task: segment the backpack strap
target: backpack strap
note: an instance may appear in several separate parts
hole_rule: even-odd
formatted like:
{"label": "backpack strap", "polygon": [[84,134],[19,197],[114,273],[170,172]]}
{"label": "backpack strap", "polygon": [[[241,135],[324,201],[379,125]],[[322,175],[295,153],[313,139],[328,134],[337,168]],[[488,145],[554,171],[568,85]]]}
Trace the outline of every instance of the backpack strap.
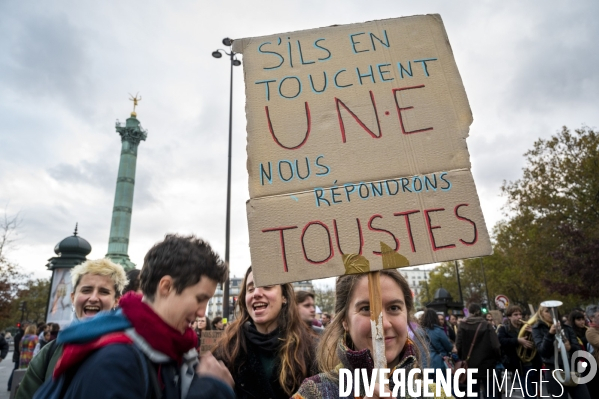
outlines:
{"label": "backpack strap", "polygon": [[475,333],[467,356],[466,361],[468,361],[471,355],[473,348],[475,344],[478,332],[480,329],[483,323],[486,323],[486,321],[484,322],[479,323],[478,328],[477,328]]}
{"label": "backpack strap", "polygon": [[138,360],[144,375],[145,397],[149,399],[161,399],[162,395],[159,382],[158,381],[157,371],[151,362],[138,346],[134,342],[133,347],[138,357]]}

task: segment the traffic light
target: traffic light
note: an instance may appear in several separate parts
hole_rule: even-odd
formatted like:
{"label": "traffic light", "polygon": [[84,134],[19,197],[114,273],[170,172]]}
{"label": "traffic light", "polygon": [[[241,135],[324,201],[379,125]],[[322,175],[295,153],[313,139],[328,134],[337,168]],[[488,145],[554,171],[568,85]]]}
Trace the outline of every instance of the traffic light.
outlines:
{"label": "traffic light", "polygon": [[488,306],[486,302],[483,302],[481,305],[481,310],[483,315],[488,313],[489,309],[488,311]]}

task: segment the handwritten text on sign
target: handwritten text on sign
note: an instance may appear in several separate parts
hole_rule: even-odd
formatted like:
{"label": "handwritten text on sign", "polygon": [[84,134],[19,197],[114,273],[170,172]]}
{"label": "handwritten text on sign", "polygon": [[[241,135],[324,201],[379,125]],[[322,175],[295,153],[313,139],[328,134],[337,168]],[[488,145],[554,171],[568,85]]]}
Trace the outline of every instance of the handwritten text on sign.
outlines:
{"label": "handwritten text on sign", "polygon": [[247,205],[252,259],[256,281],[260,285],[333,276],[343,274],[342,253],[360,253],[368,259],[373,270],[382,268],[380,257],[381,241],[408,258],[411,265],[490,254],[490,244],[471,173],[466,140],[472,117],[466,96],[441,19],[435,14],[324,28],[234,41],[234,51],[243,53],[247,103],[248,161],[250,200]]}

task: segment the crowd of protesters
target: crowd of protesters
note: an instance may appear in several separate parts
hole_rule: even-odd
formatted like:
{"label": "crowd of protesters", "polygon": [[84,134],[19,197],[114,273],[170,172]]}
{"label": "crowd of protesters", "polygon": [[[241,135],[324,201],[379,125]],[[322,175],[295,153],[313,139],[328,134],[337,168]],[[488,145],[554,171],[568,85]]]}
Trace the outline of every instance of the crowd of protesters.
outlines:
{"label": "crowd of protesters", "polygon": [[[25,368],[26,372],[15,395],[17,399],[48,398],[178,398],[265,398],[324,399],[340,397],[339,378],[340,368],[373,370],[371,317],[367,275],[343,275],[336,280],[334,314],[326,313],[317,321],[315,295],[306,291],[295,292],[291,284],[256,287],[252,267],[247,269],[241,286],[235,319],[224,325],[221,317],[210,320],[205,314],[206,307],[218,284],[225,283],[228,267],[206,242],[193,236],[168,235],[147,252],[142,269],[125,273],[122,267],[106,259],[87,261],[71,270],[73,292],[71,296],[75,321],[60,333],[58,324],[28,325],[15,336],[14,368]],[[423,368],[442,371],[454,367],[458,359],[467,359],[469,368],[478,368],[474,388],[482,397],[501,398],[501,388],[487,378],[488,372],[519,374],[524,397],[541,397],[539,386],[532,383],[542,377],[553,397],[583,399],[599,397],[598,376],[588,383],[565,387],[560,397],[560,386],[549,374],[562,366],[554,355],[554,340],[564,338],[569,357],[578,350],[588,350],[598,360],[599,348],[599,306],[571,312],[566,323],[554,324],[551,310],[542,306],[525,322],[523,308],[513,306],[504,311],[484,314],[480,304],[470,304],[466,318],[461,312],[447,315],[432,309],[415,313],[412,293],[406,279],[397,270],[382,270],[380,277],[386,364],[390,371]],[[220,330],[220,337],[212,351],[199,355],[203,331]],[[351,397],[365,398],[366,391],[363,383],[352,387]],[[7,357],[8,345],[2,336],[0,340],[0,359]],[[519,348],[537,353],[529,358],[520,356]],[[391,392],[394,387],[392,382],[382,389]],[[451,397],[452,393],[441,390],[441,397]],[[434,393],[435,375],[433,371],[431,389]],[[378,384],[373,397],[378,397]]]}

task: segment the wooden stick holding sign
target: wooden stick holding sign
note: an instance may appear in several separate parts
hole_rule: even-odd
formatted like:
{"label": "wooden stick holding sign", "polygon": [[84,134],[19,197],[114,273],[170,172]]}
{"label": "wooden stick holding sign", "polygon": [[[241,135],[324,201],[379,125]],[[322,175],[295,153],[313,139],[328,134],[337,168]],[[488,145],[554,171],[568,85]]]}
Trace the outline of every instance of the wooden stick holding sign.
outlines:
{"label": "wooden stick holding sign", "polygon": [[[371,318],[372,348],[372,354],[375,368],[386,368],[385,344],[383,324],[383,309],[380,280],[381,275],[380,271],[370,271],[370,263],[364,256],[356,254],[344,255],[345,274],[361,274],[368,273],[369,298]],[[383,269],[394,269],[409,266],[409,262],[406,257],[396,252],[391,247],[380,241],[381,254],[383,263]]]}
{"label": "wooden stick holding sign", "polygon": [[385,343],[384,337],[381,289],[380,282],[380,272],[378,271],[368,273],[369,299],[370,304],[372,341],[374,368],[386,368]]}

